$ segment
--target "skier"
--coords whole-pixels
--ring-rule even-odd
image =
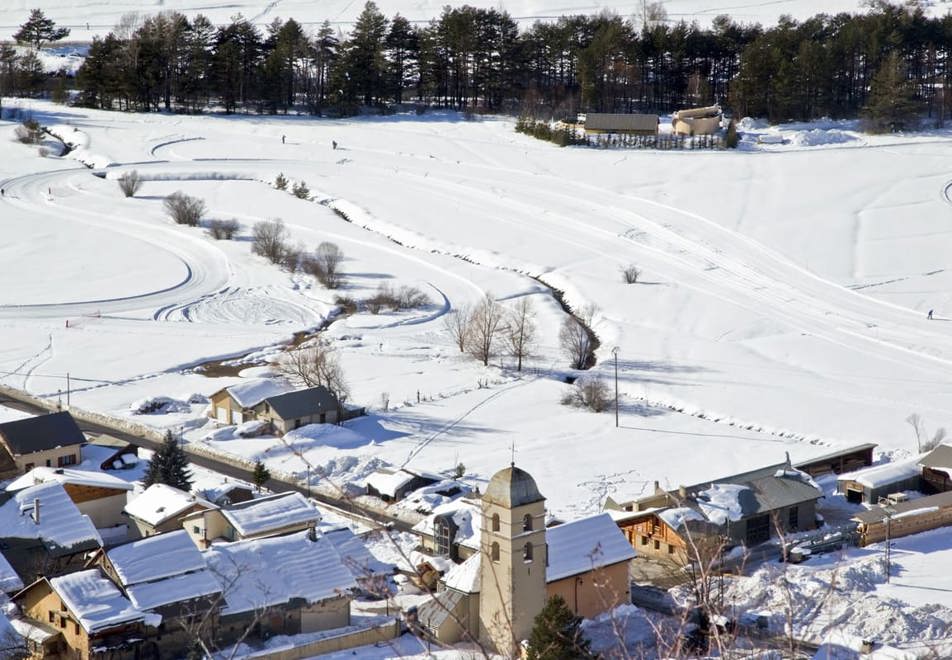
[[[336,141],[332,141],[332,149],[335,150],[337,149],[337,143]]]
[[[282,144],[285,144],[286,140],[286,136],[284,135],[282,135]]]
[[[930,309],[927,316],[928,319],[932,321],[933,317],[934,310]]]

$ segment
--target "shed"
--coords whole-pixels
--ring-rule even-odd
[[[672,126],[674,134],[687,135],[711,135],[720,130],[723,115],[719,105],[675,111],[672,116]]]
[[[878,504],[879,500],[891,494],[908,490],[919,490],[921,482],[919,459],[912,459],[884,464],[841,475],[837,480],[837,492],[844,494],[849,502],[856,503]]]
[[[940,444],[920,459],[919,464],[921,469],[922,489],[928,493],[938,493],[952,490],[952,445]]]
[[[659,120],[658,115],[646,114],[602,113],[587,113],[584,126],[586,133],[603,133],[637,135],[654,135],[658,134]]]
[[[873,461],[873,451],[877,445],[873,443],[864,443],[844,448],[793,464],[796,468],[813,476],[817,476],[830,473],[840,474],[855,471],[871,465]]]
[[[364,482],[368,495],[377,497],[388,503],[401,500],[409,493],[422,487],[439,482],[441,478],[437,476],[418,473],[403,469],[394,470],[386,469],[380,469],[368,476]]]
[[[861,546],[885,540],[887,533],[890,538],[896,538],[946,526],[952,525],[952,491],[898,503],[887,507],[876,507],[853,516],[852,520],[856,522]]]

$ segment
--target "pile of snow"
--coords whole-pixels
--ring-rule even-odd
[[[62,124],[47,126],[48,133],[59,139],[71,149],[68,157],[76,160],[91,168],[99,169],[111,167],[114,163],[110,157],[90,151],[90,138],[88,134],[73,126]]]
[[[262,434],[268,425],[268,421],[258,420],[252,420],[238,425],[233,431],[233,435],[244,438],[254,437]]]
[[[623,604],[592,619],[583,620],[581,627],[583,634],[591,643],[591,649],[599,657],[638,657],[655,646],[661,633],[654,623],[648,618],[645,611],[632,604]],[[630,654],[618,648],[621,644],[629,651],[637,649],[638,654]]]
[[[708,519],[718,525],[724,525],[728,520],[733,521],[740,520],[743,516],[743,510],[740,500],[742,494],[751,490],[745,485],[719,483],[714,484],[698,493],[696,499],[699,507]]]
[[[179,400],[165,396],[155,396],[137,400],[130,405],[130,412],[134,415],[159,414],[164,414],[186,412],[191,412],[191,407],[188,402]]]
[[[676,507],[660,511],[657,515],[672,529],[678,530],[688,521],[705,521],[704,516],[695,510],[688,507]]]
[[[855,134],[836,129],[810,129],[812,130],[798,131],[786,135],[790,144],[797,146],[806,147],[841,144],[858,141],[859,137]]]

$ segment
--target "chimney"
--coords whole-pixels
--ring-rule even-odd
[[[681,500],[685,500],[687,498],[687,494],[686,487],[682,485],[679,485],[678,490],[678,495]]]
[[[307,536],[308,540],[312,542],[316,542],[317,538],[316,531],[316,525],[312,522],[308,527],[308,532]]]
[[[40,508],[41,506],[39,498],[35,498],[33,504],[33,517],[35,524],[40,525]]]
[[[657,495],[662,493],[659,481],[655,480],[654,483],[654,494]]]

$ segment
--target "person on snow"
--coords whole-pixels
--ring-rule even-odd
[[[337,142],[332,140],[332,150],[336,150],[337,148]]]
[[[286,142],[286,136],[284,135],[282,135],[282,144],[285,144]]]
[[[932,321],[933,317],[934,310],[930,309],[927,316],[928,319]]]

